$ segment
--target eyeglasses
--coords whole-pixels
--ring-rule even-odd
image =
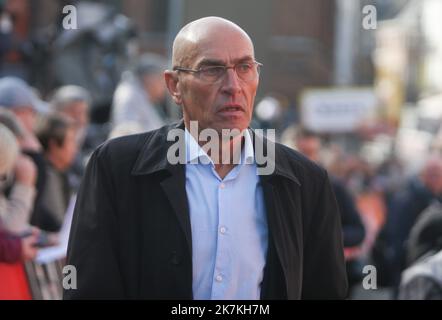
[[[233,69],[241,80],[248,82],[255,80],[258,76],[260,71],[260,67],[264,65],[256,61],[251,62],[243,62],[229,67],[220,65],[218,66],[205,66],[198,69],[197,70],[180,67],[174,67],[173,70],[178,71],[186,72],[190,72],[198,75],[201,80],[211,83],[215,83],[219,81],[224,78],[228,69]]]

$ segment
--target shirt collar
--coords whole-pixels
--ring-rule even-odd
[[[213,161],[201,147],[190,133],[186,127],[185,129],[185,134],[186,156],[186,163],[190,163],[194,164],[198,163],[197,159],[200,159],[200,162],[206,164],[210,163],[210,164],[214,165]],[[255,159],[254,154],[254,150],[252,141],[249,130],[247,129],[243,131],[244,139],[244,146],[241,152],[241,163],[249,164],[253,164]]]
[[[254,154],[254,150],[252,140],[250,134],[249,129],[245,129],[247,130],[244,130],[244,136],[245,140],[244,147],[244,155],[245,163],[248,164],[253,164],[255,159]]]
[[[213,166],[213,162],[212,160],[207,154],[200,146],[195,139],[190,133],[186,127],[185,130],[185,134],[186,156],[186,163],[190,163],[194,164],[198,163],[197,161],[198,157],[202,163],[211,163]]]

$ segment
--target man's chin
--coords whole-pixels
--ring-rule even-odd
[[[214,130],[221,135],[224,129],[226,134],[236,131],[241,132],[249,127],[251,121],[247,121],[244,119],[240,119],[234,118],[236,119],[222,119],[225,121],[214,121],[205,125],[195,120],[190,121],[190,127],[194,126],[199,132],[205,129],[210,129]]]
[[[216,131],[221,134],[223,133],[223,131],[228,134],[232,134],[236,132],[240,133],[244,130],[248,128],[248,125],[246,124],[226,124],[228,125],[223,125],[225,126],[215,128]]]
[[[248,128],[250,122],[245,120],[246,119],[231,118],[233,119],[226,119],[226,120],[216,124],[215,123],[217,130],[218,128],[220,132],[222,129],[231,130],[237,130],[241,131]]]

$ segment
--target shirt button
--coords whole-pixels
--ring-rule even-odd
[[[224,278],[220,275],[217,275],[215,279],[216,279],[217,282],[221,282],[223,279]]]
[[[223,234],[225,234],[227,229],[225,227],[221,227],[220,229],[220,233]]]
[[[223,183],[221,183],[220,186],[221,189],[224,189],[225,188],[225,184]]]

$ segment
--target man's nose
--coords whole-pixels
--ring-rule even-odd
[[[226,70],[226,74],[223,83],[223,91],[224,91],[229,94],[235,94],[240,92],[241,91],[240,80],[234,68],[230,68]]]

